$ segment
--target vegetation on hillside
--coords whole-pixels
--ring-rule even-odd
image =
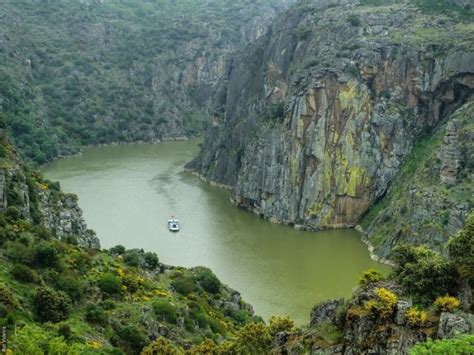
[[[197,81],[198,66],[206,62],[217,64],[223,56],[243,40],[242,28],[255,18],[264,15],[257,10],[274,8],[280,6],[259,0],[251,4],[246,1],[140,0],[87,1],[65,0],[59,1],[5,0],[0,3],[0,13],[4,14],[0,23],[0,111],[5,111],[10,132],[15,144],[27,159],[41,164],[58,156],[76,153],[81,145],[159,139],[168,135],[193,135],[200,132],[203,124],[202,110],[208,83],[216,73],[204,73],[204,82]],[[212,68],[201,68],[206,72]]]

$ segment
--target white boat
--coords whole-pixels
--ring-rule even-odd
[[[176,232],[180,230],[180,227],[179,220],[173,217],[172,216],[169,220],[168,218],[168,229],[173,232]]]

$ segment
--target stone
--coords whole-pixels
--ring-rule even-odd
[[[344,305],[344,299],[343,298],[335,300],[329,300],[318,304],[312,309],[310,317],[310,326],[314,326],[323,323],[337,323],[337,314],[338,308]]]
[[[451,338],[458,334],[462,334],[469,333],[471,329],[470,323],[462,316],[446,312],[443,312],[440,317],[439,325],[437,334],[439,338]]]
[[[411,300],[400,300],[397,302],[396,311],[396,316],[395,321],[397,325],[403,325],[406,323],[406,319],[405,314],[408,309],[412,307],[412,305],[413,305]]]

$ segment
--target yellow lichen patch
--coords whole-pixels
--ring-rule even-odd
[[[347,88],[341,89],[339,93],[339,99],[341,106],[343,109],[347,109],[351,104],[356,97],[357,92],[355,84],[352,80],[347,84]]]
[[[356,197],[358,187],[361,186],[365,186],[367,183],[366,170],[360,167],[352,167],[350,170],[350,174],[349,179],[347,185],[347,189],[346,193],[347,195],[352,197]]]
[[[321,202],[319,201],[315,201],[311,207],[307,209],[306,214],[309,216],[317,216],[321,210],[323,206]]]

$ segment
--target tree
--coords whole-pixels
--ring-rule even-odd
[[[36,291],[34,298],[34,310],[36,315],[40,321],[45,322],[49,321],[54,323],[62,321],[68,318],[71,308],[71,301],[68,295],[61,291],[56,291],[48,287],[40,286]]]

